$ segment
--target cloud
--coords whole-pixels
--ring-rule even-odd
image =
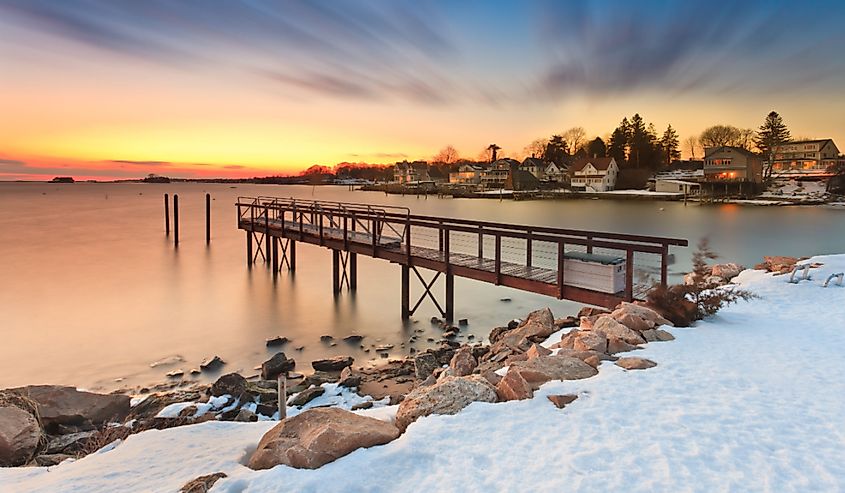
[[[18,160],[4,159],[0,159],[0,166],[5,167],[11,167],[22,168],[27,166],[26,162]]]
[[[171,166],[173,163],[165,161],[148,161],[126,160],[110,160],[104,162],[119,164],[124,164],[142,166],[160,167]]]
[[[240,165],[226,165],[222,167],[225,169],[237,170],[240,169],[244,169],[247,167]]]

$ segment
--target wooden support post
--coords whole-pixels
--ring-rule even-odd
[[[408,320],[410,317],[410,269],[408,265],[401,265],[401,315],[403,320]]]
[[[532,250],[532,243],[531,230],[529,229],[527,230],[526,249],[526,266],[531,268],[533,259]]]
[[[207,245],[210,244],[211,236],[211,198],[209,193],[206,193],[205,199],[206,199],[205,203],[206,207],[206,241]]]
[[[279,239],[273,236],[272,241],[272,251],[271,249],[272,266],[271,266],[273,274],[274,279],[276,278],[280,269],[279,263],[278,252],[278,245]]]
[[[289,240],[288,255],[289,255],[290,271],[293,272],[295,271],[296,263],[296,246],[295,240],[291,239]]]
[[[592,238],[591,236],[587,236],[586,239],[587,240],[586,251],[588,254],[592,254],[593,252]]]
[[[438,247],[440,251],[444,251],[444,234],[443,223],[442,221],[438,221]]]
[[[332,273],[333,291],[336,294],[340,292],[340,253],[338,250],[332,249],[332,263],[333,269]]]
[[[562,241],[558,243],[557,264],[557,274],[558,296],[559,299],[563,299],[564,293],[564,284],[565,280],[564,276],[565,270],[565,245]]]
[[[626,265],[625,288],[625,297],[628,302],[633,301],[633,271],[634,257],[633,250],[628,249],[626,253]]]
[[[169,236],[170,234],[170,223],[169,200],[169,196],[166,192],[164,195],[164,213],[165,225],[166,235]]]
[[[444,259],[446,266],[446,271],[447,275],[451,271],[450,264],[450,246],[449,231],[447,230],[443,232],[443,237],[441,245],[441,249],[444,254]]]
[[[660,273],[661,277],[661,287],[667,287],[668,270],[668,245],[664,244],[662,245]]]
[[[250,269],[252,267],[253,259],[253,251],[252,236],[253,234],[251,230],[246,230],[246,241],[247,261],[247,265]]]
[[[499,285],[501,276],[501,235],[497,233],[495,235],[495,255],[494,259],[495,285]]]
[[[451,322],[454,320],[454,278],[453,274],[447,272],[446,276],[445,311],[445,315],[446,321]]]
[[[265,262],[269,268],[272,261],[270,257],[271,243],[271,237],[269,227],[269,209],[266,205],[264,209],[265,219],[265,247],[264,251],[265,255]]]
[[[173,210],[174,242],[174,246],[178,247],[179,241],[179,219],[178,198],[178,194],[174,194],[173,199]]]
[[[357,291],[357,253],[348,253],[349,271],[349,286],[351,291]]]
[[[278,397],[277,401],[278,403],[279,419],[280,421],[286,419],[286,404],[287,400],[286,387],[286,378],[285,374],[279,374],[277,384]]]
[[[479,224],[478,231],[478,255],[479,259],[482,259],[484,255],[484,240],[483,227]]]

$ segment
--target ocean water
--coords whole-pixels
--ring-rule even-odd
[[[165,382],[165,372],[179,368],[188,371],[215,354],[227,361],[223,371],[250,373],[277,350],[265,348],[265,339],[281,334],[292,341],[281,350],[297,360],[298,369],[309,370],[312,359],[339,354],[353,355],[359,363],[379,356],[340,340],[351,333],[365,335],[362,345],[394,344],[391,355],[405,355],[410,347],[425,349],[428,337],[438,338],[440,333],[428,320],[439,312],[426,301],[409,324],[400,319],[400,267],[385,261],[358,256],[358,292],[331,296],[331,252],[317,246],[298,244],[296,275],[283,272],[274,283],[270,271],[259,264],[248,270],[245,260],[245,233],[236,228],[236,197],[260,195],[405,206],[413,213],[527,224],[687,238],[692,247],[673,249],[672,279],[678,279],[688,268],[696,240],[706,235],[723,260],[753,265],[765,255],[807,255],[845,252],[845,210],[820,207],[757,207],[730,205],[686,205],[676,202],[608,200],[509,201],[385,195],[377,192],[350,191],[345,187],[204,184],[78,183],[74,184],[0,183],[0,362],[0,388],[37,383],[68,384],[101,391]],[[558,317],[576,313],[578,304],[464,279],[455,278],[456,318],[470,319],[464,335],[486,336],[491,328],[534,309],[549,306]],[[164,234],[163,193],[180,195],[180,248]],[[206,247],[204,235],[204,193],[212,194],[213,241]],[[319,341],[322,334],[336,337],[336,346]],[[434,288],[440,296],[444,290],[441,279]],[[421,289],[412,285],[412,304]],[[416,332],[419,342],[409,345],[408,338]],[[203,374],[198,380],[214,379],[216,374]]]

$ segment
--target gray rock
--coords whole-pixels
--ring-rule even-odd
[[[291,398],[288,402],[289,405],[299,407],[303,406],[309,402],[325,393],[325,389],[322,387],[311,387],[300,392]]]
[[[283,352],[279,352],[262,364],[262,379],[267,380],[272,380],[277,378],[281,374],[293,370],[295,367],[295,360],[291,358],[287,358]]]
[[[42,436],[42,432],[37,420],[31,413],[12,405],[0,407],[0,466],[5,467],[22,465],[29,461],[36,450]]]
[[[437,359],[435,355],[428,352],[417,354],[414,358],[415,375],[418,380],[425,380],[428,376],[432,374],[435,369],[439,367]]]
[[[353,364],[354,360],[351,356],[336,356],[334,357],[316,360],[311,363],[312,367],[316,370],[321,371],[339,371]]]
[[[396,425],[400,430],[404,430],[413,422],[419,418],[433,414],[455,414],[473,402],[496,402],[497,398],[495,389],[481,374],[462,377],[451,376],[443,378],[432,385],[417,387],[407,395],[401,403],[396,416]]]

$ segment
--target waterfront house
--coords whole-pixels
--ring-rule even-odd
[[[394,182],[404,184],[431,181],[429,175],[429,167],[427,163],[423,162],[412,162],[402,161],[404,162],[396,163],[394,170]]]
[[[545,172],[548,165],[549,164],[539,158],[527,157],[520,166],[520,169],[531,174],[538,180],[544,180],[545,176]]]
[[[571,184],[573,188],[602,192],[612,190],[614,190],[619,171],[618,165],[613,157],[595,157],[591,158],[580,158],[574,161],[569,169],[569,174],[571,178]]]
[[[808,140],[791,142],[775,147],[772,169],[773,175],[785,177],[825,177],[830,176],[829,169],[839,161],[839,151],[832,139],[820,139],[818,140]]]
[[[521,164],[513,159],[506,158],[499,159],[491,163],[490,167],[486,169],[481,173],[480,182],[483,189],[490,190],[503,189],[511,172],[511,167],[517,167]]]
[[[746,181],[756,183],[762,182],[762,162],[759,156],[743,148],[728,146],[706,147],[704,162],[704,182],[735,182]]]
[[[468,185],[476,185],[481,183],[481,177],[485,167],[474,164],[463,164],[458,167],[457,171],[451,172],[449,175],[449,184]]]
[[[519,191],[538,190],[539,188],[540,180],[534,175],[520,166],[516,165],[511,167],[510,173],[509,173],[505,184],[505,188],[510,190]]]
[[[655,191],[663,193],[682,193],[688,196],[691,195],[699,195],[701,187],[700,183],[692,181],[687,181],[675,179],[667,179],[659,178],[655,180]]]
[[[550,183],[558,183],[563,184],[569,182],[569,176],[567,173],[568,168],[564,165],[559,166],[553,162],[548,164],[544,173],[544,181]]]

